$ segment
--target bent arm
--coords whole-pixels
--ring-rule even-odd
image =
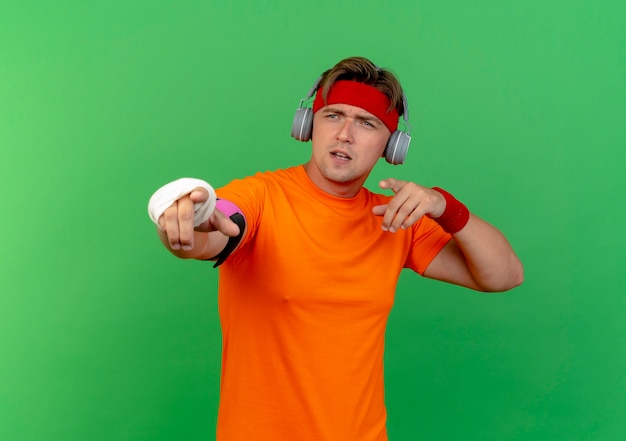
[[[395,194],[388,204],[373,207],[373,213],[383,217],[382,228],[386,231],[394,232],[401,228],[408,228],[425,215],[436,221],[443,229],[451,234],[453,238],[438,254],[424,272],[423,276],[487,292],[496,292],[509,290],[522,283],[524,278],[522,265],[505,236],[496,228],[469,212],[467,208],[447,192],[438,187],[428,188],[409,182],[390,178],[380,181],[381,188],[391,188]]]
[[[433,260],[424,273],[425,277],[440,280],[485,292],[499,292],[506,291],[520,285],[524,280],[523,266],[505,236],[496,228],[471,213],[469,220],[463,229],[453,234],[453,238],[439,253]]]

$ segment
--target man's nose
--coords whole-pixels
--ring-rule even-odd
[[[345,119],[342,124],[337,135],[337,139],[342,142],[352,143],[354,139],[354,132],[353,122],[349,119]]]

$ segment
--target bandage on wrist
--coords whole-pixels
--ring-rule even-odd
[[[468,223],[470,214],[467,207],[448,192],[438,187],[433,187],[431,188],[444,196],[446,203],[445,209],[442,215],[436,218],[433,218],[447,233],[452,234],[456,233],[463,229]]]
[[[158,189],[152,196],[149,201],[148,208],[148,213],[152,221],[157,225],[160,217],[174,202],[198,188],[204,188],[208,193],[208,197],[206,201],[194,204],[194,228],[206,221],[212,213],[216,204],[216,194],[213,188],[206,182],[202,180],[194,178],[181,178],[165,185]]]

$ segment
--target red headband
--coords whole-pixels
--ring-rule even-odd
[[[379,118],[392,133],[397,129],[399,116],[398,112],[395,107],[388,111],[391,104],[389,98],[382,92],[372,86],[360,82],[344,80],[339,80],[334,83],[329,91],[325,103],[323,97],[323,88],[319,88],[313,104],[313,112],[315,113],[326,105],[335,104],[346,104],[355,106],[363,109]]]

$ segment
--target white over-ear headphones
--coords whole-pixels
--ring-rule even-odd
[[[391,135],[383,154],[388,163],[396,165],[404,163],[411,140],[410,133],[410,125],[408,121],[408,104],[404,92],[402,96],[404,111],[402,116],[405,131],[399,130],[395,130]],[[322,77],[316,81],[306,97],[301,100],[298,108],[296,111],[292,125],[291,136],[300,141],[306,142],[310,140],[312,135],[313,119],[313,110],[309,107],[311,103],[311,99],[317,90]]]

